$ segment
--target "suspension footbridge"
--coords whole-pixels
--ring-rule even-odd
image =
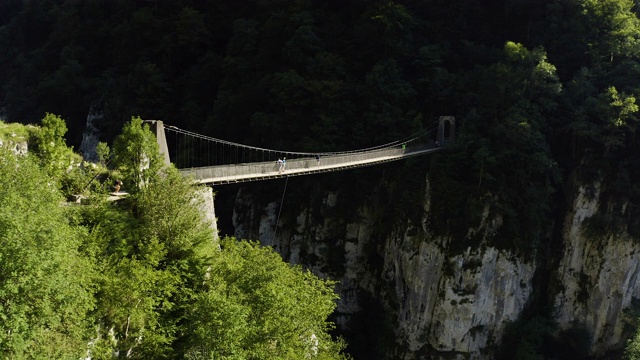
[[[305,152],[285,151],[262,148],[231,142],[195,133],[165,124],[158,120],[145,120],[155,133],[166,164],[173,162],[182,174],[191,178],[197,183],[214,185],[263,180],[345,170],[396,161],[411,157],[430,154],[441,150],[443,145],[453,140],[455,119],[451,116],[441,116],[438,125],[420,131],[405,138],[385,144],[363,149],[335,152]],[[174,148],[172,157],[170,154],[170,148]]]

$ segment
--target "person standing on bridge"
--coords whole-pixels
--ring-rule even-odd
[[[284,164],[283,160],[279,158],[277,161],[278,168],[278,172],[279,174],[282,173],[282,172],[284,168]]]
[[[114,184],[114,193],[119,193],[122,185],[123,184],[122,181],[118,180],[116,180]]]
[[[286,157],[283,158],[282,167],[282,171],[285,171],[286,165]]]
[[[317,156],[316,154],[317,166],[321,165],[320,164],[320,155],[318,154]]]

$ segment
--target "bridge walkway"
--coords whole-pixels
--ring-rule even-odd
[[[182,174],[193,178],[195,183],[215,185],[263,180],[343,170],[374,165],[394,161],[438,151],[442,148],[425,145],[420,145],[405,148],[390,148],[360,153],[322,156],[319,161],[313,157],[287,159],[285,171],[279,172],[279,165],[275,162],[261,162],[180,169]]]

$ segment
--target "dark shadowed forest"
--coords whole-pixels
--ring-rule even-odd
[[[456,181],[456,189],[471,191],[479,196],[459,198],[468,191],[435,191],[441,217],[468,220],[479,206],[462,203],[491,201],[495,209],[509,217],[505,228],[524,244],[536,244],[556,200],[553,195],[572,174],[587,179],[605,176],[608,194],[640,201],[638,142],[636,136],[640,30],[634,1],[262,1],[8,1],[0,3],[0,108],[5,122],[37,123],[46,112],[60,115],[69,125],[68,143],[78,149],[89,112],[105,114],[98,124],[104,141],[110,141],[131,116],[161,120],[188,130],[259,147],[313,151],[360,148],[398,139],[435,123],[440,115],[456,115],[459,140],[448,159],[436,158],[438,171],[433,183]],[[625,225],[640,231],[638,220]]]

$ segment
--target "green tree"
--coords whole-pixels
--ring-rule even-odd
[[[542,239],[551,214],[551,195],[558,180],[557,170],[545,135],[557,104],[561,88],[553,66],[547,62],[546,53],[541,49],[528,50],[522,44],[507,42],[498,62],[476,68],[467,77],[470,98],[475,106],[466,116],[458,139],[441,170],[449,173],[442,184],[441,174],[434,174],[434,205],[439,211],[433,217],[444,217],[435,223],[445,226],[448,231],[456,232],[460,226],[451,226],[449,219],[459,219],[466,222],[476,223],[483,211],[498,215],[503,222],[493,240],[499,245],[518,249],[526,254],[531,254],[531,247],[537,246]],[[455,189],[459,196],[441,189],[442,185],[449,188],[451,178],[458,179]],[[470,240],[467,234],[459,233],[462,248],[469,245],[463,242]],[[505,167],[505,164],[518,164],[514,167]],[[477,195],[470,197],[469,192]]]
[[[47,112],[45,116],[42,120],[42,127],[33,128],[30,138],[34,153],[40,161],[41,166],[53,179],[58,180],[63,176],[74,163],[78,161],[77,156],[73,153],[72,149],[67,147],[66,142],[64,137],[68,130],[65,121],[59,116]]]
[[[101,275],[98,282],[97,305],[94,315],[98,334],[90,350],[95,358],[108,358],[112,352],[132,358],[175,358],[181,349],[180,340],[186,330],[182,315],[191,304],[202,283],[207,265],[216,248],[215,237],[211,223],[206,221],[202,213],[203,198],[198,189],[172,166],[163,167],[157,143],[154,136],[139,118],[133,118],[114,143],[113,156],[116,167],[130,184],[140,183],[129,197],[117,203],[101,202],[84,210],[83,224],[91,229],[91,238],[86,247],[88,252],[95,256]]]
[[[371,145],[383,143],[399,139],[417,130],[412,121],[416,116],[415,108],[416,102],[414,89],[410,83],[403,79],[400,68],[395,60],[389,60],[376,63],[366,75],[366,83],[364,92],[369,100],[367,110],[364,114],[366,131],[363,138],[372,139]]]
[[[634,334],[632,338],[627,341],[624,353],[624,360],[636,360],[640,359],[640,326]]]
[[[208,358],[225,358],[298,359],[305,358],[328,359],[345,358],[340,354],[345,343],[331,339],[329,332],[334,325],[326,319],[334,311],[336,295],[333,291],[334,282],[322,280],[297,267],[291,267],[270,249],[226,238],[220,251],[211,226],[203,217],[200,192],[172,166],[160,169],[160,175],[151,177],[148,183],[131,196],[117,204],[105,202],[86,210],[83,221],[91,230],[91,240],[86,246],[87,250],[97,261],[101,275],[98,282],[97,305],[94,315],[99,334],[90,349],[94,358],[107,358],[111,352],[132,358],[166,358],[204,356]],[[131,152],[130,148],[119,146],[113,148]],[[140,122],[132,121],[136,129],[140,129]],[[128,129],[124,134],[137,133]]]
[[[175,358],[181,350],[181,336],[189,329],[182,316],[192,304],[195,294],[200,290],[206,269],[216,248],[215,238],[211,223],[205,220],[202,213],[202,197],[193,187],[189,180],[185,178],[173,167],[167,167],[152,181],[133,195],[116,205],[108,201],[84,210],[84,224],[91,229],[91,240],[86,247],[95,256],[101,274],[98,281],[97,304],[94,314],[98,336],[91,350],[97,358],[104,357],[114,351],[132,358],[149,359]]]
[[[334,311],[336,295],[333,291],[334,282],[320,279],[299,267],[286,264],[273,250],[248,241],[237,241],[233,238],[226,238],[221,241],[222,249],[208,269],[205,280],[207,290],[200,295],[194,307],[189,311],[189,319],[193,329],[189,356],[210,359],[341,359],[349,357],[341,353],[345,345],[341,340],[333,340],[329,333],[334,325],[326,319]]]
[[[113,145],[113,163],[116,169],[123,175],[126,188],[131,192],[135,192],[147,186],[158,177],[158,173],[163,166],[163,162],[155,136],[149,129],[148,125],[144,124],[140,117],[132,117],[131,121],[125,124],[120,135],[115,138]]]
[[[29,127],[29,143],[31,147],[31,154],[35,155],[41,168],[46,171],[52,181],[56,183],[65,195],[78,194],[85,193],[95,177],[100,168],[92,166],[85,166],[80,155],[73,152],[73,148],[66,145],[65,135],[67,132],[66,122],[59,116],[47,112],[46,115],[42,120],[42,127]]]
[[[96,146],[96,152],[99,160],[101,164],[105,165],[107,163],[110,156],[111,150],[106,142],[99,142]]]
[[[631,56],[635,57],[639,55],[639,50],[640,21],[634,11],[636,4],[633,0],[586,0],[582,2],[584,15],[589,25],[589,43],[591,52],[595,58],[596,62],[596,66],[614,62],[618,57],[623,58]]]
[[[18,157],[0,147],[0,250],[0,330],[0,352],[5,358],[20,359],[77,359],[85,354],[88,337],[88,313],[94,307],[93,288],[95,270],[92,258],[80,255],[85,234],[81,228],[70,225],[64,207],[60,206],[62,199],[55,184],[51,183],[49,175],[38,167],[32,156]]]
[[[365,37],[370,41],[364,42],[364,55],[369,56],[373,59],[380,57],[385,58],[393,58],[399,56],[405,56],[411,53],[413,44],[412,31],[415,25],[415,20],[406,7],[391,1],[375,1],[372,5],[367,7],[362,16],[361,23],[363,33],[358,35]]]

